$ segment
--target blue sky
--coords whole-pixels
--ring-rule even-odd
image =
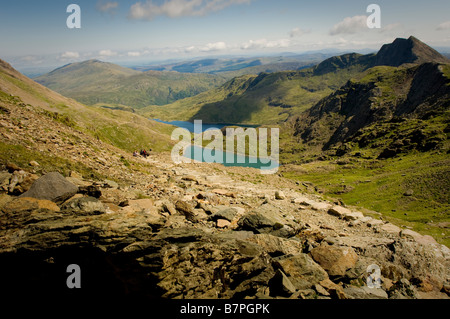
[[[343,50],[378,49],[384,43],[390,42],[397,37],[408,37],[412,35],[435,47],[450,47],[450,1],[438,0],[419,1],[413,0],[377,1],[345,0],[341,1],[241,0],[73,0],[66,1],[56,0],[44,1],[17,0],[2,2],[0,6],[0,58],[5,59],[19,69],[34,66],[58,65],[95,58],[112,62],[155,61],[175,58],[180,59],[200,56],[223,55],[250,55],[271,54],[279,52],[301,52],[331,48]],[[381,29],[369,29],[365,22],[368,15],[365,8],[372,3],[378,4],[381,9]],[[78,4],[81,9],[81,29],[69,29],[65,23],[70,13],[65,12],[70,3]]]

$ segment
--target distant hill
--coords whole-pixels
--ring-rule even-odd
[[[322,98],[342,86],[349,78],[362,70],[360,66],[355,65],[336,73],[330,73],[314,76],[312,68],[299,71],[287,71],[271,73],[261,73],[257,75],[245,75],[232,79],[220,87],[200,94],[193,97],[177,101],[171,104],[163,106],[150,106],[139,110],[140,114],[150,117],[171,120],[188,120],[201,119],[205,122],[212,123],[272,124],[283,122],[293,115],[298,114],[312,106]]]
[[[330,53],[318,53],[312,53],[296,54],[292,53],[288,54],[281,54],[278,56],[256,57],[240,57],[218,58],[194,59],[196,60],[156,65],[140,66],[135,67],[134,69],[142,71],[154,70],[157,71],[173,71],[191,73],[200,73],[219,74],[228,78],[249,74],[257,75],[261,72],[266,72],[268,73],[291,70],[296,70],[314,65],[333,55]]]
[[[37,83],[21,74],[5,61],[0,60],[0,102],[15,108],[27,108],[29,112],[33,112],[33,116],[42,118],[48,121],[49,119],[63,125],[74,134],[82,133],[128,151],[132,151],[139,148],[152,148],[156,150],[169,150],[172,144],[170,137],[171,126],[148,120],[136,114],[130,112],[87,106],[69,98],[63,96]],[[129,74],[136,71],[118,68],[107,68],[115,73],[129,72]],[[63,67],[57,72],[63,72],[67,69]],[[40,136],[30,136],[30,141],[35,138]],[[80,139],[72,143],[81,143]]]
[[[165,72],[153,71],[143,72],[96,60],[83,61],[85,62],[68,64],[49,73],[35,78],[35,81],[66,96],[73,98],[82,103],[93,105],[98,103],[107,104],[112,107],[125,105],[134,108],[140,108],[151,104],[161,105],[168,104],[180,99],[196,95],[221,84],[225,81],[222,77],[208,74],[188,74],[173,72]]]

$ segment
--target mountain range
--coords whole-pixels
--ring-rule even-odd
[[[315,66],[303,70],[268,73],[261,73],[257,75],[248,75],[235,78],[229,81],[222,86],[193,97],[177,101],[164,107],[150,106],[142,109],[140,113],[147,116],[172,120],[175,114],[178,120],[188,120],[201,119],[205,122],[240,123],[253,124],[278,124],[293,118],[312,107],[322,99],[331,94],[344,85],[351,78],[357,79],[365,76],[364,72],[375,66],[396,66],[427,62],[448,63],[449,60],[430,47],[414,37],[407,39],[397,39],[392,43],[383,46],[377,54],[371,54],[363,55],[355,53],[346,54],[329,58]]]

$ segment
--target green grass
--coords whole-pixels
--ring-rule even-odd
[[[201,119],[205,122],[212,123],[227,123],[265,125],[278,124],[285,121],[289,118],[306,110],[344,84],[347,80],[356,75],[362,70],[362,66],[356,65],[349,68],[321,75],[314,75],[313,68],[297,71],[287,71],[268,74],[264,73],[257,76],[251,75],[245,75],[229,81],[220,87],[164,106],[150,106],[137,111],[147,117],[167,120],[186,120]]]
[[[0,142],[0,163],[5,164],[11,162],[23,168],[29,167],[29,162],[34,160],[40,164],[39,169],[46,172],[57,171],[65,176],[69,176],[70,171],[75,171],[83,175],[82,176],[96,180],[103,180],[105,176],[79,162],[71,161],[61,157],[59,157],[47,152],[42,152],[33,150],[32,147],[28,148],[22,145],[16,145]]]
[[[414,227],[413,229],[422,233],[432,235],[441,243],[450,246],[450,230],[434,227],[426,223],[445,222],[450,222],[450,197],[448,191],[450,187],[450,160],[447,154],[417,153],[419,152],[387,160],[374,160],[352,159],[341,160],[341,166],[334,161],[314,162],[302,165],[297,169],[284,172],[284,176],[297,180],[311,182],[329,197],[342,199],[346,204],[360,207],[379,212],[397,224]],[[407,190],[413,190],[413,196],[404,195]]]

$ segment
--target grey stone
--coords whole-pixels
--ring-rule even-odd
[[[315,262],[309,255],[301,253],[296,255],[290,256],[283,256],[274,258],[274,267],[282,270],[288,277],[296,289],[304,289],[311,288],[314,284],[318,283],[323,280],[328,278],[326,271]]]
[[[103,214],[107,212],[102,202],[97,199],[93,197],[82,197],[80,198],[76,198],[66,203],[62,206],[62,210],[68,210],[73,211],[81,215],[92,215]]]
[[[383,289],[379,288],[370,288],[366,286],[360,287],[348,286],[350,287],[344,288],[344,293],[354,299],[388,299],[388,295]]]
[[[62,203],[77,193],[78,187],[66,180],[60,173],[56,172],[52,172],[43,176],[36,180],[27,192],[23,193],[20,197],[30,197],[38,199],[46,199],[52,201],[56,203]]]
[[[215,221],[219,219],[224,219],[230,222],[233,221],[233,220],[237,214],[237,210],[235,208],[229,207],[224,209],[223,209],[211,215],[210,218],[211,220]]]

